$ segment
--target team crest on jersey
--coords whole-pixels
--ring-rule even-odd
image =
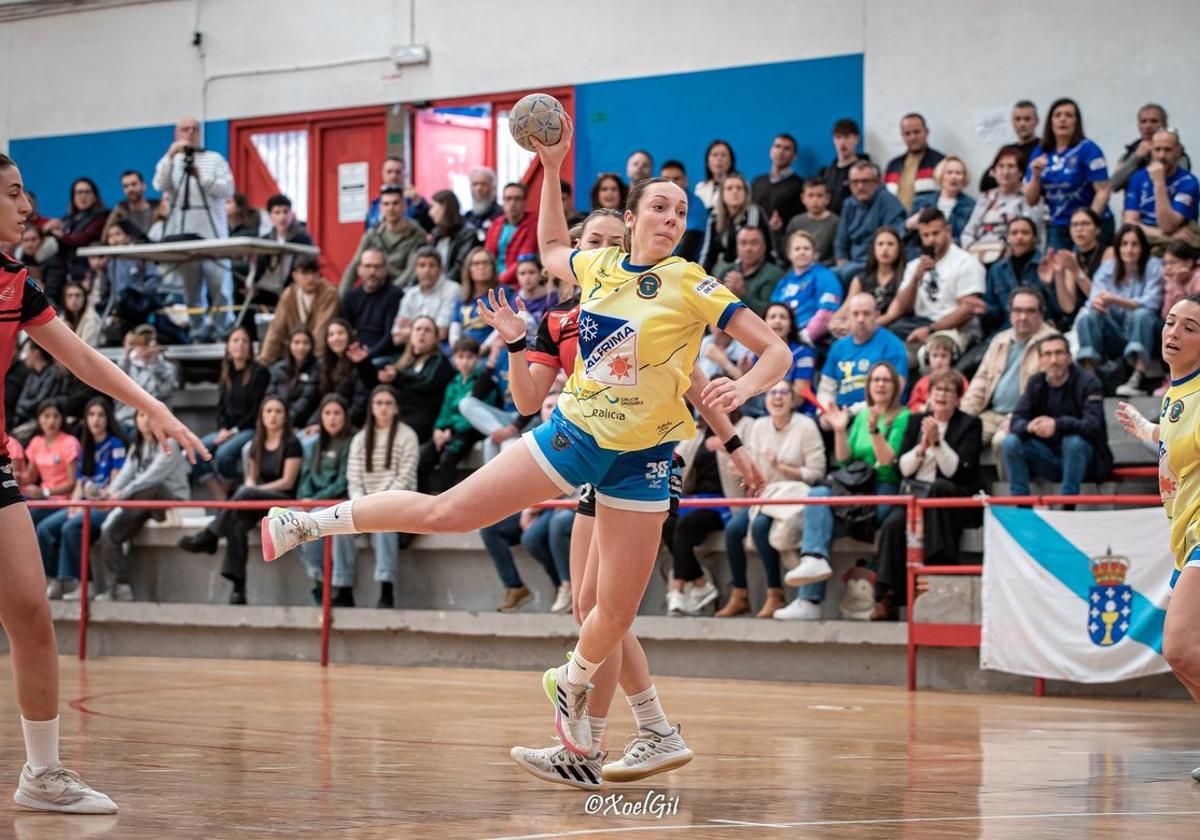
[[[651,273],[638,278],[637,285],[637,294],[640,298],[649,300],[657,297],[661,284],[661,280],[655,275]]]
[[[1171,404],[1169,411],[1168,418],[1170,422],[1177,422],[1183,413],[1184,407],[1182,400],[1177,400]]]
[[[579,324],[579,355],[583,362],[583,371],[586,378],[594,382],[612,386],[635,386],[638,381],[637,338],[639,325],[628,320],[585,311],[581,313]]]

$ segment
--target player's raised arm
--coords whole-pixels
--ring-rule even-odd
[[[573,122],[563,113],[562,136],[558,143],[546,147],[535,138],[531,138],[540,158],[544,171],[539,208],[537,228],[539,250],[544,268],[564,283],[575,284],[575,275],[570,262],[571,250],[568,228],[561,197],[560,169],[571,148],[573,136]]]

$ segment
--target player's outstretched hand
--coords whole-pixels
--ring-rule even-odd
[[[735,470],[739,476],[748,496],[757,497],[765,487],[767,482],[757,466],[747,447],[743,446],[735,450],[730,457]]]
[[[562,122],[562,134],[559,142],[551,146],[545,146],[536,138],[531,136],[530,141],[534,146],[545,168],[558,171],[570,150],[572,145],[574,131],[573,126],[573,121],[564,113],[561,118]]]
[[[165,406],[160,404],[160,408],[150,414],[148,418],[153,436],[159,443],[165,455],[170,453],[169,440],[173,440],[178,444],[190,463],[195,464],[198,459],[208,461],[212,456],[198,436],[196,435]]]
[[[1123,429],[1132,436],[1144,442],[1157,442],[1159,427],[1145,418],[1137,408],[1125,402],[1119,402],[1116,412],[1116,418]]]
[[[722,376],[712,380],[705,388],[701,396],[703,403],[707,406],[728,413],[744,404],[751,395],[746,393],[740,384],[742,380],[732,380]]]
[[[490,289],[485,299],[481,297],[478,301],[479,316],[499,334],[506,343],[514,342],[527,335],[527,323],[521,315],[525,310],[524,304],[518,296],[516,300],[516,307],[515,311],[504,294],[497,294],[496,289]]]

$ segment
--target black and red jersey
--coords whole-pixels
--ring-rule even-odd
[[[579,295],[559,303],[549,309],[540,322],[534,343],[527,351],[527,359],[531,364],[535,363],[562,370],[570,375],[574,370],[578,344]]]
[[[56,316],[56,312],[42,291],[29,277],[25,266],[5,253],[0,252],[0,375],[8,371],[16,348],[18,333],[27,327],[40,326],[49,322]],[[5,451],[7,440],[4,430],[6,426],[3,400],[0,400],[0,454]]]

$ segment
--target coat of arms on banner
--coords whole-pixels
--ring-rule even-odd
[[[1131,561],[1125,556],[1113,554],[1110,547],[1108,553],[1090,558],[1090,569],[1096,584],[1089,588],[1087,625],[1091,641],[1098,646],[1107,647],[1117,644],[1124,638],[1130,626],[1133,604],[1132,586],[1124,583]]]

